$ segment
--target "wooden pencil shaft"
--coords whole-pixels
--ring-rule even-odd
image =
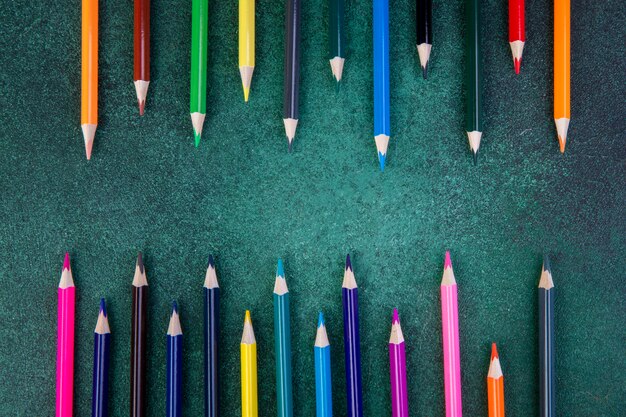
[[[556,417],[555,402],[555,357],[554,334],[554,288],[547,290],[543,288],[538,288],[539,324],[539,364],[540,374],[539,378],[540,392],[540,417]]]
[[[345,7],[344,0],[329,0],[329,30],[328,34],[329,44],[329,59],[336,57],[345,57],[344,44],[345,44],[344,37],[344,23]]]
[[[290,312],[289,311],[289,292],[282,295],[274,294],[274,321],[275,343],[276,365],[276,385],[278,417],[293,417],[292,381],[291,360]]]
[[[191,83],[190,92],[190,113],[195,113],[206,114],[206,87],[207,65],[208,21],[208,0],[192,0],[192,28],[191,51],[191,74],[190,79]]]
[[[166,356],[167,356],[166,373],[167,377],[166,382],[166,417],[182,417],[182,351],[183,335],[179,334],[175,336],[167,335]]]
[[[136,287],[132,285],[132,317],[131,340],[131,375],[130,412],[130,417],[142,417],[146,416],[145,410],[146,398],[145,380],[146,360],[145,356],[146,346],[146,323],[148,290],[147,286]]]
[[[348,417],[363,417],[362,391],[361,364],[358,310],[358,289],[354,289],[342,288],[343,311],[344,323],[344,338],[345,358],[347,395]]]
[[[466,4],[467,14],[467,31],[466,35],[467,39],[466,46],[467,44],[466,76],[466,97],[465,128],[468,133],[474,131],[483,132],[483,118],[482,99],[483,77],[482,49],[481,44],[481,31],[480,0],[468,0]]]
[[[432,0],[416,0],[416,45],[427,44],[432,44]]]
[[[150,0],[134,0],[134,80],[150,81]]]
[[[93,378],[92,401],[92,417],[108,417],[108,385],[110,346],[110,333],[102,334],[94,333],[94,359]]]
[[[219,310],[220,291],[218,286],[214,288],[204,288],[204,342],[205,370],[204,374],[205,380],[205,417],[219,417],[220,413],[219,408]]]
[[[286,0],[285,58],[284,63],[284,80],[283,111],[283,119],[299,119],[299,92],[300,70],[300,25],[301,5],[300,0]]]

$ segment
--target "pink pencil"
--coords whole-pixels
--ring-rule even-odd
[[[73,385],[74,363],[74,337],[75,315],[75,288],[71,271],[69,254],[66,253],[61,277],[58,290],[58,331],[57,354],[56,395],[56,417],[73,417]]]
[[[392,327],[389,342],[390,374],[391,383],[392,417],[408,417],[408,401],[406,375],[406,365],[405,342],[401,328],[397,309],[394,309],[393,314]]]
[[[457,286],[454,275],[449,252],[447,251],[445,257],[444,271],[441,286],[442,329],[443,337],[444,371],[446,410],[446,417],[462,417],[461,387],[460,356],[458,322]]]

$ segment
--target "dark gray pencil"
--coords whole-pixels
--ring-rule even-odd
[[[294,139],[299,116],[298,104],[299,98],[300,53],[300,25],[301,5],[300,0],[286,0],[286,20],[285,43],[284,78],[284,95],[283,118],[289,149],[290,151]]]

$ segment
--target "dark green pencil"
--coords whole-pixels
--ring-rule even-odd
[[[329,50],[330,63],[333,76],[337,82],[341,81],[345,61],[344,22],[344,13],[345,11],[344,0],[329,0],[329,24],[328,28]]]
[[[470,147],[473,153],[474,163],[476,163],[479,148],[483,130],[482,93],[483,76],[482,61],[482,55],[480,33],[481,28],[479,0],[469,0],[466,2],[467,22],[467,56],[466,79],[466,104],[465,125]]]

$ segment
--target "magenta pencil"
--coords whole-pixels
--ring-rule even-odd
[[[405,342],[401,328],[397,309],[394,309],[393,314],[391,333],[389,341],[390,374],[391,384],[392,417],[408,417],[408,401],[406,375],[406,365]]]
[[[443,276],[441,283],[442,332],[443,336],[444,375],[445,389],[446,417],[462,417],[461,382],[461,373],[459,340],[458,317],[457,284],[454,275],[449,250],[445,256],[445,260]]]
[[[58,328],[57,351],[56,394],[56,417],[73,417],[73,391],[74,357],[75,295],[75,288],[71,271],[69,254],[66,252],[60,281],[58,289]]]

